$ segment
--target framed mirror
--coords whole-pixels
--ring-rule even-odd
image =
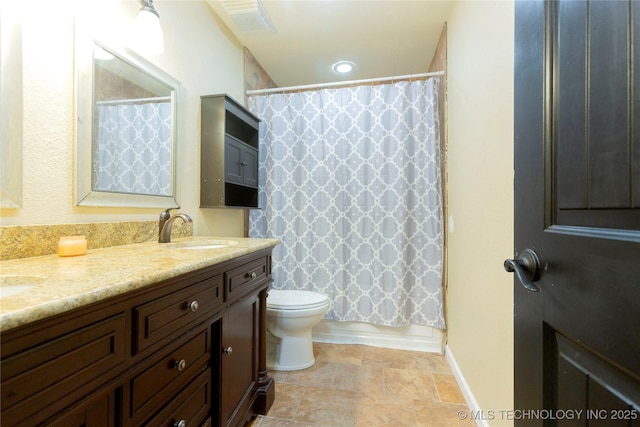
[[[76,33],[77,112],[76,153],[77,190],[76,205],[83,206],[137,207],[177,207],[175,190],[176,172],[175,166],[176,148],[176,122],[180,83],[165,72],[138,55],[127,50],[110,47],[92,38],[79,38]]]
[[[23,123],[22,38],[21,24],[17,16],[13,16],[10,10],[3,9],[0,19],[0,70],[0,208],[18,208],[22,207],[23,159]]]

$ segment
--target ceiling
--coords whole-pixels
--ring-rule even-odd
[[[444,24],[453,6],[454,1],[416,0],[262,0],[263,7],[276,30],[242,31],[223,6],[245,6],[249,4],[255,7],[257,0],[206,0],[212,10],[237,38],[253,55],[279,87],[292,86],[350,80],[377,78],[426,72],[429,66]],[[355,70],[346,75],[339,75],[332,70],[332,65],[341,60],[347,60],[356,64]]]

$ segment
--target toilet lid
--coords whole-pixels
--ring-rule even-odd
[[[292,290],[268,290],[267,306],[268,308],[284,310],[291,309],[303,309],[319,307],[328,303],[328,297],[325,295],[310,291]]]

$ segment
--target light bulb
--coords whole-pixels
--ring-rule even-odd
[[[140,53],[147,53],[158,54],[163,52],[164,48],[164,39],[158,16],[149,10],[141,9],[133,23],[129,46]]]
[[[355,65],[351,62],[347,61],[342,61],[335,63],[332,68],[336,72],[341,74],[345,74],[351,72],[353,69]]]

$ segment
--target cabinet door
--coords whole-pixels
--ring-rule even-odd
[[[245,186],[251,187],[258,188],[258,151],[252,147],[248,146],[245,146],[245,150],[243,152],[242,165],[243,163],[243,182]]]
[[[245,146],[243,143],[228,135],[225,137],[225,182],[232,183],[243,185],[243,153]]]
[[[222,320],[221,359],[221,393],[222,425],[227,426],[233,426],[244,423],[243,419],[251,415],[246,413],[251,403],[251,398],[257,387],[258,375],[258,353],[259,349],[258,340],[259,334],[258,301],[258,294],[253,294],[231,305]]]

